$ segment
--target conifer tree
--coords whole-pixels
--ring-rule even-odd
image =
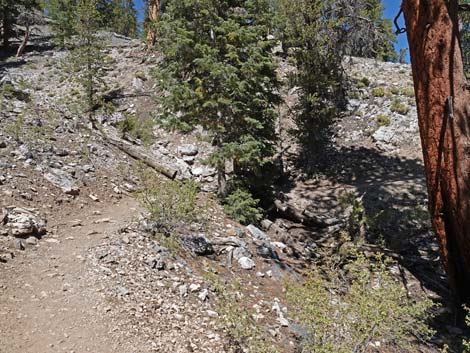
[[[65,47],[68,40],[76,33],[74,24],[77,7],[77,0],[44,0],[44,8],[46,12],[51,18],[53,20],[52,27],[56,43],[61,47]]]
[[[342,65],[343,56],[345,49],[342,29],[343,21],[331,10],[335,8],[335,0],[314,0],[310,1],[296,0],[282,0],[279,5],[282,16],[282,39],[285,47],[290,48],[291,58],[297,70],[290,75],[291,87],[299,87],[299,99],[294,111],[294,118],[297,127],[295,133],[305,150],[304,157],[313,157],[312,149],[323,143],[327,134],[325,133],[331,122],[345,104],[345,91],[346,79]]]
[[[70,68],[72,72],[72,78],[82,87],[86,113],[90,121],[94,126],[94,111],[99,102],[97,93],[104,84],[103,78],[104,72],[104,57],[101,51],[101,42],[97,36],[97,32],[100,28],[101,16],[97,6],[97,0],[79,0],[76,9],[75,19],[73,29],[77,33],[75,46],[69,55]]]
[[[110,28],[115,32],[129,37],[136,38],[138,34],[138,29],[137,10],[135,9],[134,0],[113,0],[112,3],[112,16],[111,14],[112,22]]]
[[[166,9],[159,22],[158,46],[164,54],[164,59],[158,73],[159,81],[162,89],[168,92],[167,96],[161,99],[164,110],[163,119],[168,126],[189,129],[199,124],[211,132],[216,149],[209,161],[217,168],[219,180],[219,191],[221,195],[226,194],[226,162],[232,162],[235,173],[251,172],[255,173],[260,171],[267,158],[273,154],[275,138],[276,105],[281,101],[277,92],[279,84],[275,71],[276,65],[272,55],[273,41],[268,39],[273,14],[270,0],[184,0],[171,0],[166,3]]]
[[[391,20],[384,18],[383,13],[384,7],[381,0],[347,0],[342,3],[343,9],[343,13],[339,14],[343,21],[347,39],[347,54],[362,57],[369,57],[384,60],[397,60],[398,56],[394,49],[393,43],[396,42],[396,36],[392,28]]]

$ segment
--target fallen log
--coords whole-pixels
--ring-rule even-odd
[[[310,212],[306,210],[302,211],[297,208],[282,201],[277,199],[274,203],[278,213],[280,213],[285,219],[308,226],[318,227],[321,228],[325,228],[329,226],[331,222],[323,221],[325,220],[320,219]]]
[[[157,163],[152,156],[146,153],[139,148],[135,147],[130,143],[120,139],[110,136],[103,131],[102,130],[98,130],[103,138],[110,144],[117,148],[131,157],[137,160],[141,161],[156,171],[167,177],[171,179],[175,179],[179,170]]]

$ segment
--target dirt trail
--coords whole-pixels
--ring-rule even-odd
[[[101,353],[140,352],[137,342],[122,342],[112,332],[107,315],[113,304],[105,301],[98,284],[92,283],[87,277],[87,250],[103,242],[107,235],[117,230],[138,213],[136,200],[128,198],[116,204],[99,204],[71,215],[69,219],[62,219],[59,224],[48,224],[49,229],[58,228],[55,233],[44,238],[33,251],[27,250],[14,260],[6,264],[1,264],[0,273],[0,353],[19,353],[88,352]]]

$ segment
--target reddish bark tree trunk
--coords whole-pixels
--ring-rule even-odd
[[[18,49],[17,54],[16,56],[19,57],[23,56],[25,50],[30,36],[30,27],[28,26],[26,26],[25,33],[23,40]]]
[[[458,300],[463,303],[470,303],[470,136],[470,96],[467,86],[459,42],[458,7],[458,0],[404,0],[402,6],[404,12],[410,50],[420,130],[429,198],[429,207],[435,231],[440,241],[444,265],[448,274],[450,284]]]
[[[154,46],[156,41],[156,32],[154,28],[153,27],[154,23],[157,19],[159,14],[159,0],[148,0],[148,4],[147,35],[147,45],[150,46]]]

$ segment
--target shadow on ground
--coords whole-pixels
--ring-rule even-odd
[[[446,276],[441,263],[438,243],[432,231],[427,206],[427,193],[422,160],[390,156],[375,149],[362,147],[342,147],[328,146],[314,151],[297,160],[297,167],[306,177],[298,184],[284,184],[283,193],[290,193],[295,186],[295,194],[310,203],[310,210],[319,213],[337,209],[341,193],[353,191],[361,197],[369,223],[368,241],[386,248],[399,255],[399,264],[413,274],[424,290],[434,292],[438,297],[443,309],[434,319],[432,324],[437,332],[437,339],[441,342],[452,343],[451,349],[459,352],[457,337],[448,328],[455,323],[455,312],[453,308],[453,299],[448,287]],[[330,180],[333,184],[322,187],[320,182],[310,182],[314,180]]]

